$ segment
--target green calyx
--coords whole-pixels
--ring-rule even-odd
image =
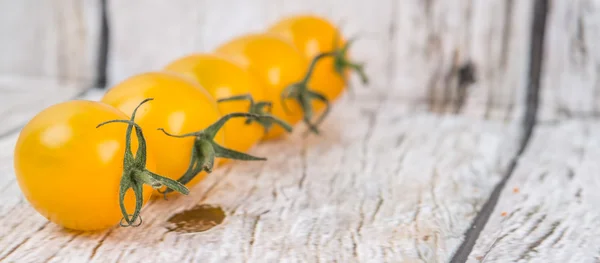
[[[335,50],[333,55],[334,61],[334,70],[343,78],[346,85],[348,82],[344,74],[346,69],[352,70],[359,74],[362,84],[366,84],[370,81],[364,70],[364,64],[360,64],[347,59],[348,55],[348,51],[351,45],[354,43],[355,39],[349,39],[344,46],[340,48]],[[334,41],[334,47],[337,47],[337,41],[338,43],[337,37]]]
[[[244,94],[221,99],[218,100],[218,103],[228,102],[235,101],[247,101],[250,103],[248,113],[253,114],[259,116],[265,116],[269,118],[247,118],[246,122],[247,126],[253,122],[257,122],[259,124],[264,127],[265,135],[275,123],[276,124],[284,128],[286,131],[291,132],[292,128],[289,124],[282,120],[270,114],[272,109],[272,102],[268,101],[263,101],[255,102],[251,94]]]
[[[286,99],[292,99],[298,103],[303,112],[303,121],[314,134],[319,134],[318,126],[322,122],[329,112],[330,108],[329,100],[321,93],[309,89],[308,83],[319,60],[331,56],[335,56],[336,51],[331,52],[327,52],[319,54],[311,61],[307,73],[301,81],[292,84],[285,88],[281,94],[281,102],[283,107],[286,112],[291,113],[286,103]],[[321,115],[314,123],[312,122],[313,116],[312,100],[318,100],[325,104],[324,112]]]
[[[110,123],[123,123],[128,124],[126,132],[124,161],[123,162],[123,171],[120,184],[119,197],[120,208],[123,215],[120,225],[123,227],[133,226],[134,227],[141,225],[142,219],[140,213],[143,203],[143,184],[147,184],[151,186],[155,189],[161,188],[163,186],[186,195],[190,192],[185,186],[176,181],[154,173],[146,169],[146,142],[140,126],[134,122],[136,113],[140,106],[153,99],[150,98],[143,101],[136,107],[131,116],[130,120],[112,120],[101,123],[96,128],[103,126]],[[135,197],[135,209],[133,215],[128,213],[124,203],[125,194],[130,188],[134,191]],[[138,148],[134,158],[131,148],[131,135],[134,127],[138,141]]]
[[[229,120],[233,118],[244,118],[259,121],[264,119],[274,121],[275,117],[268,115],[261,115],[246,113],[231,113],[224,116],[208,127],[203,130],[196,132],[180,135],[171,134],[161,128],[157,129],[169,136],[178,138],[195,137],[194,145],[191,150],[191,156],[188,168],[184,174],[177,181],[184,185],[190,182],[198,174],[202,171],[206,171],[207,173],[211,173],[214,166],[215,158],[226,158],[235,160],[256,161],[264,161],[266,158],[252,156],[247,154],[223,147],[215,142],[214,138],[218,132],[224,125]],[[166,195],[175,189],[167,188],[164,192],[160,192]],[[292,128],[288,125],[282,126],[289,132]]]
[[[290,85],[281,93],[281,102],[285,110],[289,113],[289,109],[286,103],[286,99],[294,99],[299,105],[303,112],[303,121],[314,134],[319,134],[318,127],[329,113],[330,109],[330,101],[322,94],[308,88],[308,83],[318,62],[323,59],[328,57],[332,57],[334,61],[334,71],[341,76],[347,86],[348,82],[345,76],[345,70],[349,69],[353,70],[359,74],[363,84],[368,84],[368,78],[364,70],[364,65],[353,62],[346,58],[350,47],[355,39],[349,39],[343,47],[337,49],[338,37],[334,38],[334,47],[332,51],[320,53],[313,58],[310,64],[306,74],[301,81]],[[321,101],[325,106],[323,113],[313,122],[313,110],[311,102],[314,100]]]

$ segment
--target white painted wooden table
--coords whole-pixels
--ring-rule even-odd
[[[576,0],[404,1],[394,0],[361,1],[231,0],[216,1],[108,0],[106,4],[108,31],[102,25],[101,0],[67,0],[43,7],[36,1],[0,0],[0,33],[7,38],[0,42],[0,253],[0,262],[466,262],[600,262],[600,176],[600,123],[597,118],[600,107],[600,50],[600,0]],[[153,201],[143,210],[144,224],[138,228],[116,228],[96,233],[66,232],[37,214],[23,198],[13,176],[12,151],[20,127],[43,107],[72,98],[99,98],[101,91],[90,88],[106,81],[111,85],[135,73],[159,69],[177,56],[197,51],[208,51],[235,35],[258,30],[286,14],[311,11],[344,22],[344,33],[362,35],[354,50],[356,58],[367,62],[372,84],[368,87],[355,86],[356,97],[345,96],[336,104],[321,137],[304,137],[298,132],[285,141],[265,143],[253,149],[254,154],[270,157],[264,164],[235,162],[214,172],[187,197]],[[202,232],[188,215],[185,223],[178,218],[203,204],[222,208],[227,216],[221,224]]]

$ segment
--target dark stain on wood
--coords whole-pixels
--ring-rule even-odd
[[[457,93],[457,100],[455,108],[456,112],[460,112],[465,102],[467,95],[468,87],[472,84],[476,82],[476,72],[475,65],[470,61],[468,61],[459,67],[456,73],[458,78]]]
[[[539,179],[540,182],[543,182],[546,177],[548,173],[549,172],[542,172],[544,173],[540,174]]]
[[[577,203],[581,203],[582,192],[582,188],[579,188],[577,192],[575,193],[575,197],[577,201]]]
[[[171,231],[186,233],[203,232],[209,230],[222,223],[226,216],[225,213],[221,207],[204,204],[195,206],[191,209],[184,211],[174,215],[166,221],[170,224],[166,227]]]
[[[464,86],[465,87],[476,82],[476,76],[475,65],[470,61],[468,61],[462,65],[458,70],[458,82],[459,88]]]
[[[576,173],[572,170],[574,169],[569,168],[567,174],[568,179],[571,180],[574,178],[575,174]]]

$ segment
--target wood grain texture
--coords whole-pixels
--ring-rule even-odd
[[[12,76],[6,76],[0,75],[0,124],[0,137],[16,131],[40,111],[53,104],[74,98],[86,91],[89,87],[90,83],[86,81],[79,82],[77,81],[61,80],[58,78],[28,78]]]
[[[345,262],[420,262],[446,262],[458,246],[476,213],[502,175],[517,146],[519,134],[518,127],[499,121],[485,121],[459,116],[438,116],[427,113],[424,106],[366,97],[355,101],[344,100],[336,104],[332,117],[326,122],[323,137],[303,137],[300,127],[292,137],[282,141],[263,144],[253,150],[253,154],[270,157],[267,162],[244,163],[238,162],[220,168],[195,188],[190,196],[165,200],[157,199],[143,210],[144,224],[138,228],[116,228],[97,233],[82,233],[65,231],[41,217],[24,201],[14,180],[11,164],[14,135],[0,142],[0,185],[4,190],[0,192],[0,233],[0,261],[38,262],[42,261],[143,262],[241,262],[296,262],[300,261]],[[206,232],[196,233],[180,233],[172,230],[167,221],[172,215],[190,208],[198,204],[220,205],[228,214],[222,224]]]
[[[550,4],[547,25],[546,42],[542,82],[543,86],[540,111],[540,121],[548,120],[565,119],[571,117],[586,117],[597,116],[600,108],[600,52],[596,48],[600,42],[600,1],[590,0],[582,0],[568,1],[552,0]]]
[[[3,39],[0,44],[0,76],[5,76],[36,79],[43,78],[56,78],[61,80],[78,81],[87,81],[91,85],[95,79],[96,73],[97,49],[99,42],[99,32],[100,12],[98,0],[62,0],[46,1],[24,0],[20,1],[0,0],[0,34]]]
[[[112,36],[110,41],[109,68],[109,82],[113,84],[135,74],[147,71],[158,70],[174,59],[193,52],[210,52],[220,44],[234,37],[247,33],[264,31],[272,23],[286,15],[307,12],[323,15],[335,23],[342,22],[344,32],[350,36],[360,32],[362,39],[356,43],[354,55],[360,60],[366,60],[369,65],[368,72],[375,76],[373,86],[380,87],[388,83],[385,73],[389,59],[387,55],[391,47],[389,41],[389,29],[392,15],[391,0],[379,0],[376,5],[362,1],[346,1],[342,0],[322,1],[269,0],[249,1],[241,0],[207,1],[183,0],[174,4],[170,1],[161,0],[143,1],[139,0],[127,1],[117,1],[109,0],[109,13]]]
[[[115,1],[109,1],[109,12],[112,36],[111,41],[109,76],[111,85],[137,73],[159,69],[175,58],[194,52],[209,52],[221,43],[242,34],[264,30],[267,26],[286,15],[300,13],[317,13],[342,26],[345,36],[360,36],[353,49],[353,55],[357,60],[365,62],[373,83],[367,88],[354,84],[358,94],[377,94],[427,102],[432,110],[438,112],[465,113],[473,116],[511,120],[519,119],[523,115],[533,1],[507,1],[503,0],[485,1],[402,1],[380,0],[375,4],[363,1],[334,0],[330,1],[263,0],[250,2],[243,0],[209,1],[178,1],[177,5],[165,0],[141,1]]]
[[[483,117],[505,119],[519,119],[523,113],[525,96],[533,1],[466,1],[397,1],[395,16],[397,20],[393,30],[396,41],[393,55],[396,59],[394,74],[394,86],[400,94],[429,100],[433,111],[440,112],[460,112],[465,110],[467,114]]]
[[[600,258],[600,232],[596,226],[600,216],[598,206],[600,181],[597,176],[600,154],[600,124],[596,121],[584,121],[570,120],[559,124],[545,125],[538,125],[531,143],[521,159],[515,173],[509,181],[498,204],[474,249],[470,258],[471,262],[597,262]]]

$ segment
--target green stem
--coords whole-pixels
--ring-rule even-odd
[[[309,130],[316,134],[319,134],[318,125],[321,121],[318,121],[317,124],[312,123],[313,111],[311,101],[315,99],[324,102],[327,108],[319,118],[321,120],[325,118],[329,111],[329,102],[324,95],[308,88],[308,84],[318,62],[323,59],[329,57],[335,57],[338,52],[336,51],[331,51],[318,54],[312,60],[305,75],[301,81],[287,86],[281,94],[280,98],[283,109],[290,115],[290,112],[286,102],[287,99],[292,99],[296,101],[301,108],[303,113],[303,121],[308,126]],[[324,100],[320,99],[324,97]]]
[[[267,158],[258,157],[226,148],[218,144],[214,141],[214,137],[227,121],[233,118],[248,118],[254,120],[262,120],[264,119],[273,121],[277,118],[269,115],[261,115],[249,113],[236,113],[227,114],[208,127],[203,130],[182,135],[175,135],[168,132],[161,128],[158,128],[167,136],[178,138],[195,136],[195,141],[193,147],[189,165],[186,171],[177,181],[181,184],[187,184],[197,176],[200,172],[205,171],[211,174],[214,164],[215,158],[225,158],[234,160],[257,161],[263,161]],[[168,188],[162,193],[166,195],[175,189]],[[291,131],[291,126],[284,127]]]
[[[348,82],[344,74],[346,69],[350,69],[358,73],[360,77],[363,84],[368,84],[369,80],[364,70],[364,64],[360,64],[347,59],[348,55],[348,51],[356,39],[352,38],[347,41],[345,45],[340,48],[336,50],[334,57],[334,69],[340,76],[346,84]],[[336,45],[333,47],[337,47],[337,43],[333,45]]]
[[[120,184],[119,193],[119,204],[123,217],[120,223],[121,226],[126,227],[130,226],[134,227],[139,226],[142,222],[140,212],[143,205],[143,185],[147,184],[155,188],[159,188],[164,185],[171,189],[175,190],[187,195],[189,192],[187,188],[176,181],[153,173],[146,169],[146,142],[141,127],[134,122],[136,113],[140,106],[153,99],[146,99],[139,104],[133,112],[130,120],[110,120],[102,123],[97,126],[98,128],[111,123],[124,123],[128,125],[125,138],[125,150],[123,162],[123,171]],[[133,214],[129,214],[124,203],[125,196],[129,188],[133,190],[135,197],[135,208]],[[134,157],[131,148],[131,133],[134,128],[138,139],[138,148]]]
[[[251,94],[243,94],[239,95],[221,99],[218,100],[219,103],[225,102],[238,101],[248,101],[250,104],[248,111],[248,113],[265,117],[260,119],[251,118],[247,118],[246,124],[249,125],[252,121],[256,121],[259,124],[265,129],[266,134],[275,123],[285,129],[287,132],[291,132],[293,128],[289,124],[282,120],[270,114],[272,107],[272,102],[268,101],[263,101],[255,102]]]
[[[360,75],[361,80],[364,84],[368,84],[368,77],[364,70],[364,65],[356,63],[346,59],[348,51],[355,39],[348,40],[344,46],[338,49],[338,36],[336,35],[333,42],[334,44],[333,51],[325,52],[316,55],[312,60],[305,75],[302,80],[287,86],[281,94],[280,98],[283,109],[290,115],[290,111],[286,103],[286,99],[292,99],[296,101],[303,111],[303,120],[312,133],[319,134],[318,127],[330,111],[330,104],[327,98],[321,93],[309,89],[308,84],[316,66],[319,61],[327,57],[333,57],[334,61],[334,71],[341,76],[345,84],[349,84],[344,73],[347,68],[352,69]],[[325,110],[313,124],[312,120],[313,114],[311,100],[318,100],[325,104]]]
[[[323,59],[327,57],[334,57],[336,56],[338,52],[336,51],[330,51],[332,52],[327,52],[321,53],[315,56],[312,60],[310,64],[306,74],[301,82],[306,84],[307,83],[308,83],[318,62]]]

